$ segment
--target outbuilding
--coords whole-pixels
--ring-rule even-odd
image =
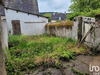
[[[16,35],[20,34],[25,35],[34,35],[38,34],[38,35],[46,33],[45,32],[45,26],[48,22],[48,18],[40,15],[27,12],[23,11],[10,8],[5,8],[5,12],[6,20],[8,25],[9,35]]]

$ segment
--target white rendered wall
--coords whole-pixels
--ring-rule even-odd
[[[5,9],[6,18],[8,25],[9,32],[11,32],[11,36],[13,34],[12,23],[11,24],[12,20],[20,20],[21,32],[23,35],[30,35],[41,34],[45,33],[45,26],[47,22],[48,24],[48,19],[44,17],[42,17],[35,15],[25,13],[21,12],[18,12],[14,10],[8,9],[7,10]]]

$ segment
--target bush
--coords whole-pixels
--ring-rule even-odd
[[[95,9],[97,10],[92,10],[89,12],[81,12],[82,17],[83,16],[90,17],[94,17],[98,14],[100,14],[100,9]]]
[[[81,12],[75,12],[67,15],[68,19],[73,20],[75,20],[73,19],[77,16],[83,16],[90,17],[94,17],[98,14],[100,14],[100,7],[99,9],[93,10],[93,9],[88,12],[87,11]]]
[[[67,15],[67,18],[70,20],[74,20],[75,17],[80,15],[80,13],[76,12],[75,13],[71,13]]]

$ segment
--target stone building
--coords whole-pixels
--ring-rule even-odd
[[[39,34],[37,35],[41,34],[44,34],[45,32],[45,26],[48,22],[48,18],[40,15],[27,12],[23,11],[10,8],[5,8],[5,10],[6,20],[8,25],[8,29],[9,35],[13,35],[11,34],[16,35],[20,34],[25,35],[34,35]]]

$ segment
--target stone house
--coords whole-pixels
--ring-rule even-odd
[[[63,20],[67,19],[66,14],[67,13],[52,13],[51,18],[51,22],[54,22]]]

